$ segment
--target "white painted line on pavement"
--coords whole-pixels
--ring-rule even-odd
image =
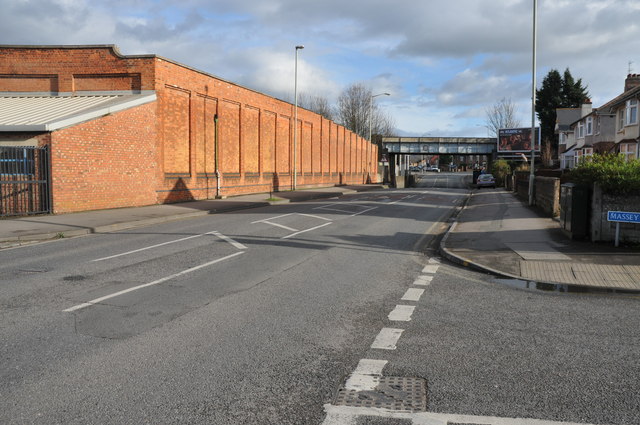
[[[162,283],[175,278],[198,270],[237,256],[243,254],[244,250],[230,255],[190,268],[180,272],[157,280],[152,282],[140,285],[124,290],[89,301],[64,310],[64,312],[73,312],[88,307],[109,299],[131,292],[144,288]]]
[[[227,236],[224,235],[216,231],[212,231],[214,232],[210,232],[219,238],[229,243],[233,246],[240,250],[247,249],[247,247],[240,243]]]
[[[306,214],[300,213],[298,215],[310,217],[319,219],[327,221],[333,221],[333,220],[323,217],[315,215],[310,214]]]
[[[294,232],[299,230],[294,228],[293,228],[277,223],[273,223],[269,221],[263,220],[262,222],[266,224],[268,224],[285,229],[285,230],[294,231]]]
[[[428,265],[427,265],[423,268],[422,272],[425,273],[435,274],[437,271],[439,267],[439,264],[430,264]]]
[[[295,213],[288,213],[286,214],[285,214],[277,216],[251,222],[251,224],[254,224],[276,219],[292,215]]]
[[[396,350],[396,344],[401,335],[404,330],[402,329],[387,328],[383,328],[378,335],[371,346],[371,348],[376,349]]]
[[[441,262],[442,261],[438,258],[431,258],[427,261],[431,264],[440,264]]]
[[[366,213],[366,212],[370,211],[374,209],[376,209],[379,207],[372,207],[370,208],[369,208],[360,212],[352,214],[351,217]]]
[[[507,425],[591,425],[586,423],[568,422],[521,418],[513,418],[456,414],[427,412],[420,412],[412,413],[372,407],[363,407],[337,406],[325,403],[324,408],[327,415],[321,425],[354,425],[359,423],[358,418],[375,417],[400,420],[409,421],[414,425],[447,425],[451,423],[468,424]]]
[[[330,221],[329,223],[327,223],[317,226],[304,230],[282,237],[281,239],[287,239],[303,233],[315,230],[326,226],[332,224]]]
[[[424,292],[424,289],[414,288],[408,288],[406,292],[401,299],[401,300],[406,301],[419,301],[420,298]]]
[[[420,276],[414,280],[413,285],[426,286],[428,286],[431,282],[433,278],[433,276]]]
[[[394,321],[410,321],[413,313],[415,309],[415,306],[401,305],[397,305],[394,309],[388,316],[389,320]]]
[[[146,247],[126,252],[106,257],[91,260],[91,262],[95,262],[102,261],[139,252],[179,242],[207,235],[215,235],[216,232],[210,232],[202,234],[195,235],[175,240],[153,245]]]
[[[365,359],[361,359],[355,371],[350,375],[345,384],[345,388],[349,390],[362,391],[371,391],[375,389],[379,383],[379,378],[382,374],[382,370],[388,362],[385,360]]]

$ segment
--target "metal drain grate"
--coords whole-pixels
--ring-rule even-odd
[[[339,389],[334,405],[356,407],[373,407],[399,411],[420,412],[426,411],[427,405],[427,393],[426,380],[421,378],[409,377],[380,377],[379,382],[375,389],[370,391],[363,391],[349,390],[342,387]]]

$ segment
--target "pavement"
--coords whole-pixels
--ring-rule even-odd
[[[571,240],[563,233],[558,220],[543,215],[534,207],[530,207],[512,192],[499,189],[474,189],[440,244],[441,254],[451,261],[502,277],[505,282],[521,288],[563,292],[587,292],[640,293],[640,249],[614,247],[614,243],[598,243]]]
[[[441,255],[453,262],[501,277],[505,283],[524,288],[564,292],[579,291],[640,293],[640,251],[627,248],[614,248],[613,243],[604,244],[570,240],[562,231],[558,222],[541,214],[518,199],[514,194],[503,189],[474,189],[458,212],[453,223],[440,242]],[[116,231],[205,215],[290,202],[300,202],[315,199],[330,198],[363,191],[386,189],[384,185],[369,184],[332,187],[274,193],[275,200],[267,194],[251,194],[224,199],[208,200],[130,208],[111,209],[65,214],[0,219],[0,248],[8,248],[53,239]]]

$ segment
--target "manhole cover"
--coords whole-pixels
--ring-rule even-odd
[[[420,412],[426,411],[427,403],[426,380],[421,378],[409,377],[380,377],[378,385],[372,390],[360,391],[347,389],[343,387],[338,390],[335,405],[355,407],[373,407],[399,411]]]

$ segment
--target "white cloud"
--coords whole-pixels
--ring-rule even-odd
[[[528,0],[433,0],[418,2],[414,0],[241,0],[0,0],[0,25],[3,29],[3,44],[117,44],[124,54],[154,53],[277,97],[292,98],[294,45],[307,45],[299,59],[299,85],[301,92],[323,95],[333,101],[345,85],[362,81],[377,92],[391,92],[392,96],[383,100],[400,128],[408,132],[473,131],[484,133],[482,111],[497,100],[508,97],[521,106],[526,119],[530,97],[532,2]],[[549,69],[568,69],[588,86],[595,105],[605,102],[622,91],[629,60],[634,62],[634,72],[640,72],[640,59],[636,42],[640,37],[640,3],[634,0],[539,0],[538,5],[538,85]]]

